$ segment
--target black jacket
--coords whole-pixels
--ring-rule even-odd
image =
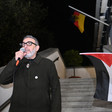
[[[29,60],[25,58],[24,57],[16,68],[16,63],[15,59],[12,59],[5,68],[0,75],[0,83],[3,84],[9,83],[12,82],[14,83],[13,92],[11,100],[10,112],[61,112],[61,96],[59,79],[54,63],[48,59],[44,58],[39,55],[37,55],[37,57],[33,60]]]

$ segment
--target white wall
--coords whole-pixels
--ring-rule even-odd
[[[102,0],[102,2],[101,7],[102,5],[101,9],[101,13],[105,13],[107,8],[107,4],[108,0]]]
[[[12,84],[11,84],[4,86],[5,85],[1,85],[0,88],[0,105],[4,104],[2,103],[8,100],[11,96],[12,94],[13,88]]]
[[[66,75],[67,79],[68,78],[75,75],[76,76],[78,76],[82,78],[96,78],[96,74],[95,69],[94,67],[78,67],[76,68],[67,68],[66,72],[67,70]],[[75,69],[75,72],[74,70]]]
[[[64,78],[66,78],[66,68],[61,58],[61,56],[60,56],[58,51],[55,52],[47,57],[47,58],[52,60],[52,61],[58,57],[60,58],[55,62],[55,67],[56,65],[57,72],[59,76],[59,77],[63,79]]]

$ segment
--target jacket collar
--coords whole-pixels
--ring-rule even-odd
[[[24,56],[23,61],[20,62],[27,63],[31,61],[33,61],[38,64],[41,60],[43,58],[37,53],[35,58],[33,59],[26,59]]]
[[[38,54],[37,53],[35,60],[34,58],[34,62],[38,63],[37,64],[41,61],[42,57]]]

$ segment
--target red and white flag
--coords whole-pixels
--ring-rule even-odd
[[[96,52],[98,53],[94,52],[96,53],[80,53],[80,55],[86,55],[90,60],[93,64],[95,68],[96,74],[96,82],[97,80],[96,86],[96,90],[94,96],[95,98],[103,100],[112,102],[112,53],[108,53],[98,52],[100,53]]]

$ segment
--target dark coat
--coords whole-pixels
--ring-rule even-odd
[[[21,61],[17,67],[15,66],[16,62],[15,59],[12,59],[8,64],[0,75],[0,83],[3,84],[9,83],[12,82],[14,83],[13,92],[11,100],[10,112],[61,112],[61,96],[59,79],[54,63],[48,59],[44,58],[39,55],[37,55],[37,57],[33,60],[29,60],[25,58],[21,60]]]

